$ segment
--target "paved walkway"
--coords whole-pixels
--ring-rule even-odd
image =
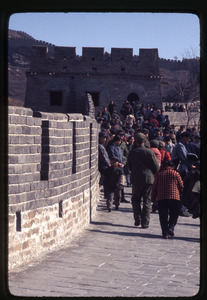
[[[39,262],[35,262],[19,270],[14,271],[9,274],[9,288],[12,295],[27,296],[61,296],[70,297],[83,296],[87,297],[96,296],[122,296],[126,297],[161,296],[165,297],[192,296],[198,293],[200,280],[200,228],[199,219],[194,220],[190,217],[180,217],[175,232],[176,236],[172,239],[165,240],[161,238],[161,231],[157,212],[151,215],[151,221],[148,229],[134,226],[131,203],[122,203],[119,211],[112,210],[110,214],[105,208],[105,202],[102,197],[99,203],[97,218],[86,229],[82,235],[75,240],[68,246],[47,254]],[[127,200],[131,198],[131,188],[125,188]]]

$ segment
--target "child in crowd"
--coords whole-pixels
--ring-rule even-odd
[[[105,181],[104,183],[106,190],[107,201],[106,201],[108,212],[112,212],[111,211],[113,204],[113,197],[114,195],[114,199],[115,209],[118,210],[119,208],[121,197],[121,189],[123,188],[124,182],[124,175],[123,171],[119,166],[119,161],[117,157],[112,157],[111,160],[111,166],[106,169],[104,173],[105,177]]]

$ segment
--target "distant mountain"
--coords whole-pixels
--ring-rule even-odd
[[[13,105],[22,106],[24,105],[25,94],[26,88],[26,73],[29,69],[30,62],[31,50],[33,45],[40,45],[48,47],[48,52],[52,54],[54,46],[51,44],[44,41],[40,41],[35,39],[27,33],[21,31],[9,30],[8,35],[8,80],[9,78],[8,87],[8,95],[9,105]]]

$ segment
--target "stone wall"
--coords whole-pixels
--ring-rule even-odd
[[[177,131],[181,125],[183,125],[190,128],[195,127],[198,129],[200,129],[200,113],[198,112],[194,112],[187,114],[187,112],[164,112],[164,115],[168,115],[169,117],[170,123],[171,125],[174,124]]]
[[[99,197],[99,173],[97,168],[98,144],[98,138],[99,126],[95,120],[80,114],[54,114],[38,112],[34,112],[30,109],[15,107],[9,107],[8,146],[8,239],[9,269],[35,258],[44,252],[69,243],[93,218],[96,212],[97,201]]]
[[[37,110],[53,112],[69,112],[86,114],[87,101],[86,100],[86,95],[91,93],[96,112],[103,109],[103,106],[108,105],[112,99],[116,105],[119,113],[121,107],[130,94],[136,94],[137,98],[143,103],[156,103],[161,109],[161,97],[158,49],[140,49],[138,58],[133,56],[133,49],[129,48],[111,48],[111,54],[106,55],[103,48],[98,48],[82,47],[82,57],[76,56],[76,47],[54,47],[54,58],[49,56],[47,47],[33,46],[32,51],[30,65],[30,69],[27,73],[27,83],[25,101],[25,106]],[[59,97],[55,104],[51,99],[51,95],[55,93],[59,93]],[[96,100],[94,100],[93,94],[95,94]]]

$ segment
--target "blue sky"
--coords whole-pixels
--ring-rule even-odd
[[[111,47],[133,48],[133,55],[139,55],[139,48],[158,48],[160,58],[172,59],[176,56],[180,59],[189,54],[193,55],[200,56],[200,28],[199,19],[196,15],[187,13],[80,13],[18,13],[11,15],[9,22],[9,29],[24,31],[36,39],[52,43],[58,46],[65,46],[76,47],[76,53],[81,56],[83,47],[104,47],[106,52],[111,52]]]

